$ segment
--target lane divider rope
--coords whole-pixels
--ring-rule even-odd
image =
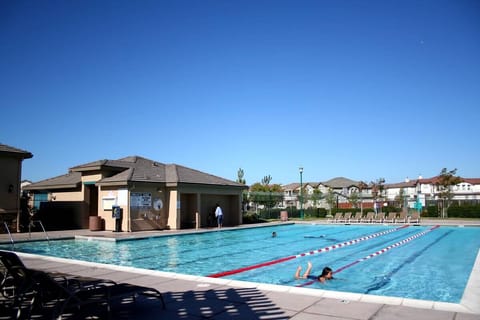
[[[351,240],[336,244],[323,248],[315,250],[281,258],[274,260],[253,265],[231,270],[217,273],[209,275],[206,277],[218,278],[240,273],[247,271],[264,267],[280,263],[298,258],[321,253],[328,252],[340,248],[352,245],[364,241],[381,236],[403,229],[409,227],[409,225],[403,225],[403,226],[366,236]]]
[[[359,263],[370,259],[380,255],[394,248],[396,248],[402,245],[420,237],[440,227],[441,226],[437,225],[429,229],[416,234],[412,236],[395,243],[375,252],[368,255],[353,262],[341,267],[333,272],[332,275],[340,272]],[[296,286],[298,287],[302,287],[310,285],[318,281],[316,280],[312,280]]]
[[[374,283],[368,287],[364,293],[368,294],[373,291],[379,290],[390,282],[393,275],[394,275],[403,268],[406,264],[411,264],[419,257],[432,247],[437,244],[449,235],[454,230],[448,230],[437,238],[432,241],[431,243],[424,247],[419,251],[415,252],[404,261],[396,266],[395,268],[381,278],[381,280]]]

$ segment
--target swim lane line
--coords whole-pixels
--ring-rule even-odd
[[[416,252],[410,256],[406,260],[399,264],[392,270],[390,272],[383,276],[381,280],[376,282],[366,289],[365,294],[367,294],[373,291],[379,290],[390,282],[392,276],[400,270],[407,264],[411,264],[419,257],[432,247],[449,235],[454,230],[448,230],[448,231],[432,241],[432,242],[420,250]]]
[[[437,225],[429,229],[416,234],[412,236],[395,243],[375,252],[368,255],[353,262],[341,267],[333,272],[332,275],[340,272],[359,263],[375,257],[380,255],[392,249],[400,246],[422,236],[440,227],[441,226]],[[318,281],[316,280],[312,280],[296,286],[297,287],[302,287],[310,285]]]
[[[253,265],[231,270],[217,273],[209,275],[206,277],[218,278],[240,273],[247,271],[264,267],[280,263],[302,257],[320,253],[324,252],[328,252],[338,248],[341,248],[374,238],[397,231],[408,227],[410,225],[403,225],[403,226],[366,236],[352,240],[347,241],[330,246],[311,251],[274,260]]]

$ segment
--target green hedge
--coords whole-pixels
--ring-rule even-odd
[[[294,207],[289,207],[284,209],[278,209],[278,208],[267,210],[269,209],[260,210],[258,213],[258,219],[280,219],[280,211],[288,211],[288,218],[301,218],[301,210]],[[309,218],[325,218],[326,214],[327,214],[327,210],[323,208],[309,208],[303,210],[304,217]],[[245,214],[244,219],[245,221]]]
[[[439,217],[440,215],[440,213],[437,206],[426,206],[422,212],[422,217]]]
[[[463,218],[480,218],[480,205],[465,205],[461,206],[453,205],[448,208],[448,217]]]
[[[256,214],[251,212],[245,215],[244,216],[244,221],[253,222],[258,222],[265,219],[280,219],[280,211],[288,211],[288,218],[300,218],[301,216],[300,210],[294,207],[289,207],[285,209],[279,209],[261,210]],[[455,218],[480,218],[480,205],[464,205],[460,206],[456,205],[451,205],[448,210],[448,217]],[[304,210],[304,218],[325,218],[328,212],[328,210],[324,208],[309,208]],[[440,217],[440,212],[437,206],[427,206],[422,211],[422,217]],[[332,215],[334,215],[338,212],[350,212],[354,213],[361,210],[359,208],[343,209],[334,208],[332,211]],[[388,213],[391,212],[400,212],[402,209],[391,206],[382,207],[382,212]],[[373,208],[364,208],[363,212],[373,211]]]
[[[448,208],[448,212],[447,213],[448,217],[453,218],[480,218],[480,205],[463,205],[459,206],[455,204]],[[427,217],[440,217],[441,213],[440,209],[435,205],[430,206],[426,206],[422,212],[422,216]]]
[[[243,224],[247,224],[258,223],[263,222],[263,220],[261,220],[259,216],[254,213],[250,212],[246,212],[248,213],[244,213],[242,219],[243,217],[242,222]]]

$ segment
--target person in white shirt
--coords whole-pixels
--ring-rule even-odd
[[[217,218],[218,228],[222,228],[223,222],[223,212],[219,204],[218,203],[216,204],[215,217]]]

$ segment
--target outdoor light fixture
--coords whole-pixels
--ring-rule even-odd
[[[9,184],[8,189],[8,193],[13,193],[14,187],[14,185],[13,184]]]
[[[299,168],[300,176],[300,217],[303,221],[304,218],[303,205],[303,188],[302,181],[303,167],[301,167]]]

